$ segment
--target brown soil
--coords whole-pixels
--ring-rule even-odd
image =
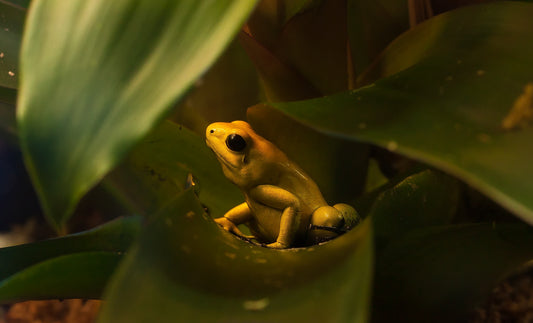
[[[503,282],[494,289],[484,307],[477,309],[471,323],[524,323],[533,322],[533,269],[529,271],[511,278]]]
[[[95,322],[102,301],[92,300],[71,299],[62,301],[57,300],[35,301],[30,301],[13,304],[6,313],[5,322],[8,323],[90,323]],[[0,322],[3,320],[0,316]]]

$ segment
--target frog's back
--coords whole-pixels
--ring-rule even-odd
[[[291,162],[289,162],[284,168],[284,170],[279,178],[278,186],[288,191],[298,197],[303,212],[310,215],[316,209],[327,204],[322,195],[316,183],[297,165]]]

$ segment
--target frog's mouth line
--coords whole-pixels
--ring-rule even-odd
[[[214,149],[212,147],[209,140],[207,139],[206,138],[206,143],[207,145],[213,152],[217,157],[220,160],[227,166],[232,168],[233,169],[237,169],[237,167],[232,164],[223,156]]]

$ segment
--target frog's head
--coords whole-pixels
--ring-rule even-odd
[[[272,161],[276,161],[280,158],[279,153],[283,154],[272,144],[254,132],[250,125],[246,122],[242,121],[234,121],[230,123],[219,122],[209,125],[206,129],[206,143],[214,152],[222,167],[225,176],[238,186],[243,187],[254,184],[253,182],[262,180],[266,173],[270,171]]]

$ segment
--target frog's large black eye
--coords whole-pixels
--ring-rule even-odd
[[[226,144],[229,149],[236,152],[240,152],[244,150],[246,146],[246,142],[243,138],[243,137],[237,134],[230,134],[226,139]]]

